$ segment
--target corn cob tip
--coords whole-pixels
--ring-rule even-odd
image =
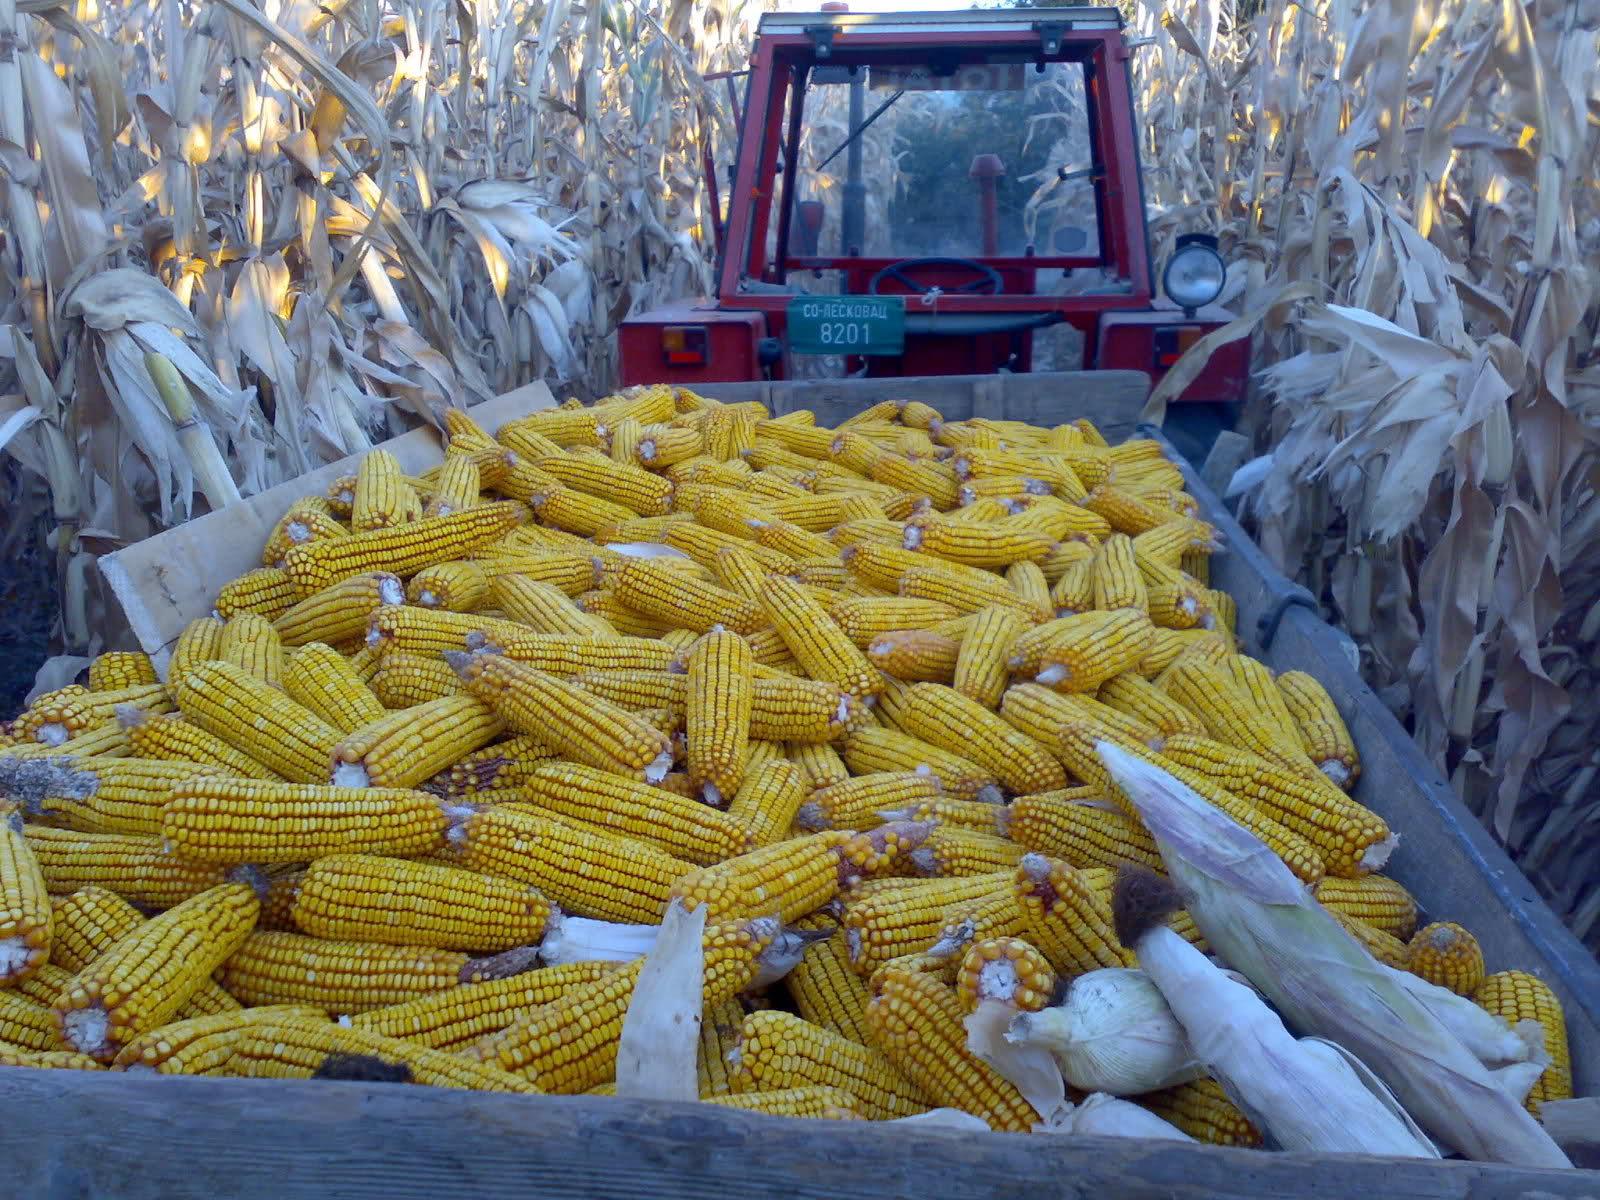
[[[483,649],[474,649],[471,642],[474,635],[468,634],[468,649],[464,651],[444,651],[443,656],[447,663],[463,681],[472,679],[475,658],[480,654],[494,652],[485,638],[483,644]]]
[[[259,902],[264,904],[267,900],[270,891],[271,879],[262,867],[252,864],[244,864],[229,869],[224,877],[231,883],[242,883],[250,887],[255,893]]]
[[[334,766],[330,775],[330,783],[336,786],[352,788],[364,788],[370,786],[370,778],[364,763],[339,761]]]
[[[756,977],[748,987],[752,989],[769,986],[782,980],[800,963],[811,946],[830,939],[837,930],[837,925],[830,925],[816,930],[804,930],[789,926],[783,927],[774,937],[770,945],[758,955]]]
[[[60,1032],[63,1041],[76,1052],[97,1058],[108,1057],[112,1047],[110,1039],[110,1018],[106,1008],[97,1003],[86,1007],[71,1010],[60,1016]]]
[[[114,715],[119,727],[125,731],[140,727],[150,719],[152,714],[144,709],[132,704],[120,704],[115,707]]]
[[[794,822],[797,827],[808,832],[816,832],[829,827],[829,821],[823,808],[820,804],[813,802],[806,802],[797,810]]]
[[[485,957],[470,959],[461,967],[460,982],[464,984],[506,979],[525,973],[538,965],[539,945],[526,945]]]
[[[61,756],[27,759],[12,757],[0,758],[0,795],[11,799],[27,814],[37,816],[44,812],[46,800],[84,800],[93,795],[98,785],[98,777],[91,772],[77,769],[78,758]],[[21,816],[13,811],[12,817],[20,822]]]

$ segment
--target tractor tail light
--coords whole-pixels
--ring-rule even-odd
[[[696,325],[675,325],[661,327],[661,342],[664,359],[667,364],[674,366],[703,366],[708,362],[709,336],[707,327]]]
[[[1174,365],[1182,354],[1203,336],[1203,330],[1194,326],[1157,327],[1154,332],[1153,365],[1157,370],[1164,370]]]

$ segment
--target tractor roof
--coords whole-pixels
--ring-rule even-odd
[[[1123,27],[1121,13],[1113,7],[1068,6],[1064,7],[907,12],[785,12],[762,14],[757,35],[806,35],[822,28],[831,28],[838,33],[870,31],[874,34],[949,34],[966,36],[1027,31],[1044,22],[1075,30],[1117,30]]]

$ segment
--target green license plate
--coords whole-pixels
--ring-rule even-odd
[[[835,297],[796,297],[787,304],[787,340],[789,352],[805,354],[900,355],[904,348],[905,324],[904,298],[897,296],[839,296]]]

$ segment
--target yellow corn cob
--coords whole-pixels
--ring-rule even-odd
[[[524,972],[504,979],[464,985],[356,1014],[351,1018],[350,1027],[435,1048],[453,1049],[512,1025],[524,1012],[554,1001],[576,986],[593,982],[619,970],[622,964],[607,962],[578,962]]]
[[[894,631],[923,629],[958,615],[953,608],[935,601],[901,597],[862,597],[844,599],[833,605],[832,616],[841,629],[858,648],[866,649],[878,635]]]
[[[298,503],[322,501],[317,510],[329,512],[341,520],[347,520],[353,509],[356,474],[346,474],[335,478],[329,485],[323,498],[308,497]]]
[[[1022,528],[997,522],[985,523],[958,521],[922,516],[907,522],[904,547],[966,566],[989,568],[1005,567],[1016,562],[1043,559],[1059,539],[1041,531]]]
[[[443,659],[396,652],[383,656],[382,664],[374,676],[369,690],[383,708],[402,709],[462,693],[463,686],[458,675]]]
[[[1229,1100],[1220,1085],[1208,1077],[1136,1097],[1136,1102],[1199,1141],[1212,1144],[1255,1148],[1263,1144],[1262,1135],[1243,1113]]]
[[[1328,909],[1337,921],[1378,961],[1397,970],[1404,971],[1408,969],[1409,953],[1406,944],[1391,934],[1347,915],[1335,909]]]
[[[550,904],[535,888],[457,868],[368,855],[331,855],[312,862],[299,886],[293,909],[294,922],[303,931],[325,938],[425,946],[481,952],[497,952],[540,941],[552,912]]]
[[[403,1066],[409,1081],[439,1087],[513,1093],[535,1093],[540,1089],[524,1079],[450,1053],[308,1017],[286,1016],[267,1021],[252,1022],[240,1030],[233,1044],[229,1070],[244,1078],[311,1078],[330,1059],[351,1055]]]
[[[785,572],[793,566],[793,560],[787,555],[761,546],[742,538],[690,522],[676,524],[661,540],[666,544],[680,550],[705,569],[712,571],[726,588],[748,599],[759,596],[759,587],[751,590],[750,581],[760,583],[769,571]]]
[[[247,572],[224,584],[218,593],[214,608],[215,615],[224,620],[246,613],[256,614],[271,621],[293,606],[298,598],[298,590],[286,572],[279,567],[262,567]]]
[[[635,712],[650,709],[682,710],[686,702],[687,682],[685,675],[664,670],[632,670],[586,672],[575,677],[573,682],[599,698],[626,710]],[[699,642],[699,637],[692,635],[691,646]]]
[[[745,1009],[738,998],[730,998],[706,1010],[701,1019],[697,1060],[698,1094],[703,1099],[730,1094],[732,1090],[730,1056],[735,1053]]]
[[[1084,620],[1096,614],[1059,616],[1026,629],[1015,638],[1007,662],[1008,669],[1016,675],[1026,677],[1035,675],[1042,668],[1044,652],[1059,638],[1073,635],[1075,631],[1092,628],[1110,618],[1108,614],[1100,614],[1097,620]]]
[[[687,683],[685,712],[688,774],[703,789],[708,804],[721,805],[737,791],[743,779],[745,756],[751,725],[753,659],[748,645],[738,634],[714,629],[699,640],[687,656]],[[724,857],[741,852],[734,849],[716,856]]]
[[[821,606],[795,581],[776,575],[770,575],[760,604],[785,644],[812,679],[833,683],[861,699],[882,690],[882,676]]]
[[[806,829],[868,829],[883,823],[880,813],[887,810],[903,809],[938,798],[940,786],[932,776],[906,772],[883,772],[856,776],[814,790],[797,815],[799,826]]]
[[[261,930],[294,930],[293,905],[307,868],[300,864],[280,864],[266,868],[267,886],[257,926]]]
[[[133,931],[73,977],[54,1005],[63,1041],[74,1050],[106,1062],[134,1035],[161,1025],[174,1016],[215,970],[241,945],[254,926],[260,906],[254,886],[243,882],[222,884],[170,908]]]
[[[952,877],[981,875],[1015,866],[1024,853],[1023,848],[1009,839],[992,833],[951,825],[938,825],[909,857],[916,874],[931,877]]]
[[[1322,777],[1302,748],[1295,728],[1287,729],[1259,712],[1225,666],[1208,662],[1191,653],[1178,659],[1160,675],[1159,687],[1202,719],[1211,738],[1259,755],[1301,775]]]
[[[1012,647],[1027,628],[1027,618],[1017,609],[1003,605],[990,605],[977,610],[966,636],[962,639],[951,683],[955,690],[975,702],[989,709],[998,705],[1005,688]]]
[[[247,753],[292,782],[326,781],[334,747],[341,736],[339,731],[277,689],[222,661],[198,664],[176,684],[175,695],[184,716],[205,730]]]
[[[88,672],[87,685],[90,691],[111,691],[131,687],[154,684],[159,682],[153,662],[143,651],[104,651],[91,661]]]
[[[221,778],[193,778],[174,787],[162,814],[162,833],[174,853],[196,863],[234,864],[308,861],[332,853],[424,854],[442,845],[449,819],[437,799],[424,793],[395,788],[350,788],[325,785],[277,783]]]
[[[103,1069],[103,1065],[86,1056],[66,1051],[38,1051],[0,1043],[0,1065],[11,1067],[27,1067],[37,1069],[95,1070]]]
[[[1053,746],[1062,723],[1075,720],[1087,720],[1116,731],[1126,737],[1157,749],[1162,741],[1160,731],[1143,721],[1101,703],[1087,694],[1057,692],[1036,684],[1015,684],[1008,690],[1001,703],[1001,714],[1004,719],[1045,747]]]
[[[1543,1044],[1551,1062],[1535,1083],[1527,1098],[1527,1108],[1536,1114],[1543,1101],[1571,1099],[1573,1094],[1571,1065],[1566,1024],[1560,1001],[1544,980],[1522,971],[1506,971],[1488,975],[1472,996],[1480,1006],[1504,1019],[1514,1026],[1526,1020],[1537,1021],[1543,1032]]]
[[[1092,488],[1082,502],[1085,507],[1108,521],[1116,532],[1131,536],[1143,533],[1167,522],[1182,519],[1180,515],[1167,508],[1148,503],[1132,492],[1111,484],[1102,484]]]
[[[166,852],[160,839],[133,835],[83,833],[30,825],[25,832],[52,894],[62,894],[96,884],[136,904],[155,909],[167,908],[224,881],[225,867],[193,862]]]
[[[847,522],[830,531],[829,538],[836,546],[847,549],[862,545],[871,545],[903,550],[908,526],[903,522],[889,519],[879,516]],[[924,565],[940,565],[940,560],[924,555]]]
[[[932,822],[937,826],[968,830],[991,835],[1001,832],[1006,810],[1006,805],[938,797],[899,807],[882,810],[878,815],[882,820]]]
[[[719,624],[737,633],[750,633],[767,623],[756,603],[734,592],[689,576],[682,571],[656,566],[648,561],[634,561],[623,567],[614,582],[614,594],[623,604],[654,619],[668,623],[669,627],[685,628],[704,633]]]
[[[452,654],[449,659],[466,684],[468,691],[495,710],[510,728],[522,733],[535,734],[554,749],[583,764],[629,777],[656,781],[670,769],[673,754],[667,738],[631,714],[605,702],[570,683],[498,654]]]
[[[781,760],[767,764],[754,772],[748,772],[727,810],[727,817],[748,831],[755,847],[767,846],[788,837],[797,815],[808,794],[804,773],[793,763]]]
[[[1096,787],[1132,819],[1138,819],[1137,809],[1110,777],[1094,748],[1097,741],[1108,740],[1121,749],[1162,769],[1228,814],[1266,843],[1303,882],[1313,886],[1323,878],[1326,868],[1319,851],[1311,843],[1251,801],[1221,786],[1205,775],[1157,753],[1107,727],[1090,721],[1065,723],[1055,749],[1069,770]]]
[[[700,430],[662,425],[649,425],[642,428],[633,459],[636,465],[653,470],[662,470],[695,457],[703,452],[704,443]]]
[[[983,940],[1021,938],[1027,934],[1028,922],[1019,899],[1011,887],[951,907],[946,911],[946,922],[922,956],[926,961],[922,969],[935,970],[949,982],[954,982],[962,958],[973,945]]]
[[[1044,650],[1037,678],[1039,682],[1066,691],[1095,692],[1101,684],[1135,665],[1142,655],[1152,627],[1147,614],[1136,609],[1119,609],[1111,612],[1094,612],[1067,619],[1074,622],[1071,628],[1055,637]]]
[[[478,459],[472,454],[457,449],[447,453],[434,478],[432,493],[423,510],[424,517],[435,517],[447,515],[473,507],[479,503],[483,482],[483,473]]]
[[[1178,734],[1205,734],[1205,725],[1199,718],[1155,685],[1137,674],[1126,672],[1105,682],[1097,694],[1097,699],[1106,705],[1153,728],[1163,737]]]
[[[855,889],[846,900],[843,926],[852,969],[866,976],[895,957],[928,950],[939,938],[946,925],[967,908],[1010,885],[1011,870],[978,875],[916,881],[885,880],[886,890]]]
[[[367,452],[359,466],[352,501],[351,526],[354,531],[360,532],[406,524],[420,519],[422,507],[416,492],[404,475],[399,463],[391,453],[380,449]]]
[[[615,637],[618,631],[601,616],[584,611],[557,586],[517,574],[495,576],[489,592],[494,604],[514,620],[539,633],[560,634],[582,637]]]
[[[788,757],[801,767],[806,776],[809,787],[813,790],[841,782],[849,777],[849,770],[837,751],[831,745],[821,744],[799,743],[788,746]]]
[[[1152,630],[1148,638],[1144,655],[1134,669],[1137,674],[1149,680],[1161,677],[1169,666],[1185,655],[1192,655],[1203,661],[1213,661],[1233,653],[1232,640],[1225,635],[1206,629],[1178,630],[1157,627]]]
[[[1446,922],[1435,922],[1418,931],[1408,944],[1407,969],[1429,982],[1464,996],[1472,996],[1483,982],[1485,973],[1482,949],[1474,936],[1459,924]]]
[[[336,1015],[353,1014],[398,1003],[465,984],[505,978],[533,967],[536,958],[531,946],[483,958],[426,946],[330,940],[287,931],[258,931],[249,935],[224,965],[219,978],[224,988],[246,1005],[292,1004],[309,1006]]]
[[[955,983],[956,997],[963,1011],[972,1013],[981,1001],[1001,1001],[1020,1011],[1036,1012],[1050,1004],[1056,984],[1056,975],[1045,956],[1028,942],[1016,937],[997,937],[974,942],[962,958]]]
[[[23,832],[21,813],[12,811],[0,814],[0,986],[12,984],[36,972],[51,955],[53,919],[45,875]]]
[[[1065,540],[1103,539],[1113,532],[1105,520],[1074,503],[1069,504],[1052,496],[1030,498],[1017,502],[1025,506],[1020,511],[993,523],[996,527],[1017,533],[1044,534],[1053,544]]]
[[[500,575],[515,574],[534,581],[556,587],[569,597],[578,595],[598,585],[599,579],[597,555],[576,550],[547,550],[533,552],[497,553],[490,551],[481,552],[476,558],[491,580]]]
[[[1383,818],[1348,797],[1323,775],[1292,773],[1272,761],[1208,738],[1189,734],[1177,734],[1167,738],[1161,748],[1162,757],[1194,770],[1235,794],[1255,801],[1263,811],[1316,847],[1330,874],[1351,877],[1382,868],[1396,842]]]
[[[404,604],[406,590],[397,575],[379,570],[353,574],[301,600],[276,618],[274,626],[286,647],[295,647],[315,642],[341,645],[365,637],[371,615],[382,605]]]
[[[540,812],[496,807],[474,812],[451,834],[463,867],[533,885],[565,911],[597,919],[647,924],[660,922],[675,883],[692,869],[691,865],[645,843],[569,823]]]
[[[775,914],[789,922],[830,902],[850,874],[844,851],[851,835],[837,832],[825,832],[792,839],[754,850],[721,863],[695,869],[677,881],[672,892],[690,908],[706,905],[710,922]]]
[[[471,695],[457,694],[386,714],[350,734],[333,749],[332,782],[344,787],[408,788],[417,786],[464,756],[490,743],[504,732],[504,722],[485,704]]]
[[[752,527],[758,547],[798,560],[815,559],[836,560],[838,549],[825,535],[804,529],[791,523],[777,520],[760,520]]]
[[[1359,756],[1349,732],[1332,698],[1317,680],[1303,672],[1286,672],[1275,679],[1279,695],[1292,718],[1302,746],[1318,768],[1339,786],[1349,790],[1360,776]]]
[[[460,1049],[463,1056],[494,1064],[522,1075],[552,1094],[579,1094],[613,1076],[623,1022],[642,964],[633,963],[590,984],[576,985],[552,1002],[528,1013],[513,1026]],[[757,957],[776,933],[776,922],[761,921],[707,927],[704,937],[704,1005],[713,1006],[742,990],[754,977]]]
[[[614,591],[598,590],[581,594],[575,599],[580,612],[604,621],[620,635],[635,639],[662,639],[673,629],[671,622],[646,615],[624,604]]]
[[[1140,823],[1094,797],[1092,789],[1078,788],[1018,797],[1005,809],[1005,831],[1010,838],[1028,850],[1062,859],[1077,868],[1113,868],[1132,863],[1165,874],[1165,867],[1153,839]]]
[[[18,1047],[31,1052],[58,1052],[68,1049],[60,1039],[59,1030],[53,1011],[49,1006],[22,995],[13,989],[0,989],[0,1044]]]
[[[89,885],[53,899],[53,935],[50,962],[66,971],[76,973],[92,963],[123,938],[146,923],[147,918],[126,899],[103,887]],[[180,1016],[199,1015],[200,1010],[215,1012],[238,1007],[214,982],[207,980],[192,996],[188,1005],[179,1012]]]
[[[266,618],[254,613],[242,613],[228,619],[224,627],[219,648],[219,660],[232,664],[257,679],[276,686],[281,685],[284,659],[283,644],[276,630]]]
[[[455,612],[473,612],[484,606],[489,596],[489,579],[482,567],[473,560],[456,560],[429,566],[413,576],[405,589],[408,602],[424,607],[449,610]]]
[[[897,545],[884,545],[864,542],[847,546],[839,554],[848,570],[860,581],[886,592],[896,592],[903,574],[911,569],[928,570],[934,566],[928,556],[915,551],[908,551]],[[952,565],[944,574],[961,574],[963,578],[970,578]]]
[[[527,497],[541,523],[585,537],[592,537],[609,524],[631,519],[637,515],[634,509],[557,482],[542,485]]]
[[[161,1074],[226,1075],[235,1044],[244,1030],[254,1025],[274,1022],[287,1016],[326,1021],[326,1015],[314,1008],[285,1005],[233,1010],[214,1014],[183,1017],[133,1037],[119,1051],[114,1060],[114,1069],[135,1072],[153,1072]]]
[[[1354,878],[1324,878],[1315,889],[1316,898],[1327,908],[1389,933],[1403,941],[1411,939],[1417,928],[1418,906],[1408,891],[1396,881],[1376,873]]]
[[[63,746],[102,726],[115,725],[117,708],[127,705],[153,713],[171,712],[172,705],[166,688],[158,683],[101,692],[91,692],[79,685],[70,685],[40,695],[15,721],[12,732],[19,742],[35,742],[47,747]]]
[[[16,772],[5,769],[16,760],[0,759],[0,793],[16,790],[16,783],[25,783],[29,810],[46,815],[61,827],[89,833],[117,833],[156,836],[160,834],[162,809],[180,783],[206,777],[227,777],[224,769],[197,763],[128,757],[100,759],[59,756]]]
[[[445,610],[401,605],[380,607],[372,612],[368,622],[367,645],[377,647],[381,655],[399,652],[430,656],[461,650],[473,635],[499,643],[527,635],[527,628],[517,623],[485,613],[457,613]]]
[[[1083,873],[1066,863],[1032,851],[1021,859],[1015,872],[1014,888],[1027,922],[1027,937],[1063,975],[1073,976],[1102,967],[1135,967],[1136,956],[1120,944],[1114,932],[1109,902],[1089,885]]]
[[[479,506],[462,512],[420,520],[390,529],[382,529],[295,546],[284,555],[285,568],[306,597],[348,577],[371,571],[386,571],[408,577],[428,566],[468,554],[507,534],[519,523],[518,505],[503,502]]]
[[[799,963],[784,980],[798,1013],[808,1021],[858,1044],[866,1045],[868,1040],[864,1020],[865,1008],[870,996],[865,979],[850,969],[847,946],[843,937],[835,935],[810,945]],[[806,932],[836,928],[832,919],[821,914],[800,919],[793,928]]]
[[[886,728],[865,726],[851,731],[845,739],[844,758],[852,773],[905,772],[930,774],[949,795],[964,799],[983,799],[994,802],[1001,798],[997,780],[987,769],[972,761],[914,737]]]
[[[1202,623],[1206,628],[1222,631],[1230,635],[1236,632],[1238,623],[1236,603],[1231,595],[1226,592],[1214,589],[1204,589],[1201,594],[1201,600],[1206,609],[1206,616]]]
[[[509,659],[535,669],[559,676],[573,676],[588,672],[641,669],[667,671],[673,664],[678,652],[670,642],[645,638],[623,637],[604,639],[576,639],[568,635],[527,633],[493,642],[493,648]],[[468,637],[468,649],[487,649],[487,639]]]
[[[1094,605],[1098,609],[1131,608],[1148,611],[1149,601],[1147,586],[1136,564],[1131,539],[1124,534],[1117,533],[1106,539],[1096,552],[1091,571]]]
[[[964,755],[992,773],[1008,790],[1020,794],[1066,787],[1067,780],[1061,766],[1046,748],[1012,726],[999,716],[951,688],[931,683],[919,683],[908,688],[908,699],[902,719],[908,732],[946,750]]]
[[[177,714],[152,715],[133,708],[124,708],[117,714],[127,736],[131,755],[141,758],[213,766],[228,774],[249,778],[264,779],[279,778],[268,767]]]
[[[1088,541],[1072,540],[1060,542],[1039,565],[1052,590],[1048,608],[1056,609],[1058,605],[1054,592],[1071,569],[1086,569],[1086,564],[1092,564],[1096,548]]]
[[[1031,607],[1038,609],[1048,609],[1052,606],[1050,598],[1050,583],[1041,566],[1033,562],[1020,562],[1007,567],[1005,574],[1006,580],[1012,590]]]
[[[600,458],[558,457],[552,456],[538,460],[538,468],[573,489],[624,507],[643,516],[661,515],[670,510],[673,487],[669,480],[629,464],[621,464]]]
[[[537,738],[529,735],[517,735],[463,756],[427,784],[428,788],[448,798],[471,797],[495,789],[513,789],[525,782],[539,764],[555,757],[554,753]]]
[[[383,717],[384,707],[379,697],[363,681],[351,662],[323,643],[313,642],[296,648],[288,657],[283,678],[284,689],[290,699],[315,715],[340,734],[350,734]]]
[[[1096,558],[1089,558],[1067,564],[1052,588],[1051,601],[1058,618],[1091,612],[1095,606],[1094,579]]]
[[[17,759],[48,759],[67,754],[83,757],[111,758],[127,756],[131,752],[125,730],[116,722],[101,725],[77,735],[59,746],[37,741],[13,741],[4,745],[5,755]]]
[[[985,1119],[993,1130],[1027,1133],[1039,1116],[1014,1086],[968,1050],[961,1006],[950,988],[929,974],[889,969],[874,978],[874,996],[867,1009],[867,1020],[874,1044],[903,1073],[939,1105],[961,1109]]]
[[[666,852],[691,863],[708,864],[736,856],[752,848],[751,833],[736,820],[708,805],[665,794],[659,789],[576,763],[554,762],[537,767],[523,784],[528,801],[565,820],[657,845]]]
[[[350,531],[334,513],[328,501],[317,497],[306,497],[292,505],[269,533],[264,545],[261,560],[263,566],[283,566],[288,552],[292,549],[324,541],[341,540],[350,535]]]
[[[948,682],[953,678],[962,645],[960,641],[921,629],[905,629],[880,634],[873,638],[866,647],[868,660],[882,672],[902,681]]]
[[[921,1089],[904,1076],[879,1051],[789,1013],[771,1010],[750,1013],[739,1027],[730,1081],[736,1094],[800,1087],[828,1087],[844,1089],[869,1119],[891,1119],[925,1111],[931,1103]]]

